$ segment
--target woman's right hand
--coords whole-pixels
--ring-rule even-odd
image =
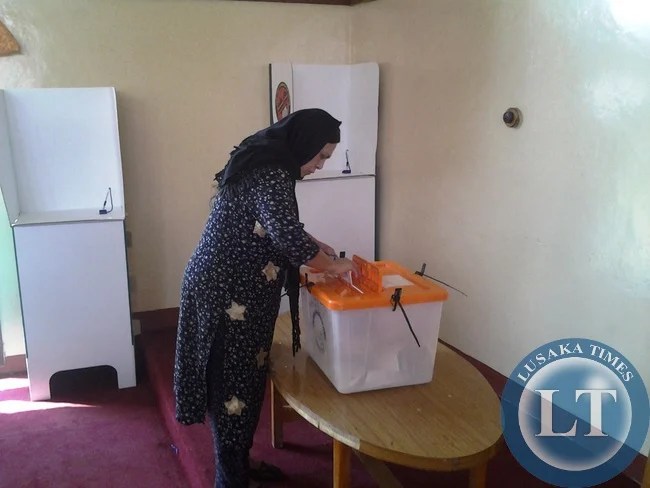
[[[337,258],[332,261],[329,267],[325,270],[327,274],[339,276],[343,275],[351,271],[353,275],[357,275],[359,271],[358,265],[351,260],[347,258]]]
[[[321,250],[313,259],[304,264],[328,275],[339,276],[351,272],[356,276],[359,272],[359,268],[354,262],[346,258],[336,258],[332,259],[332,257],[328,256]]]

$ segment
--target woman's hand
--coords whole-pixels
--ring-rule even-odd
[[[318,246],[325,254],[333,258],[337,257],[336,256],[336,252],[332,247],[321,241],[320,241],[311,235],[309,234],[310,237]]]
[[[355,276],[359,271],[358,266],[352,260],[345,258],[333,258],[327,255],[321,250],[313,259],[305,263],[308,266],[315,269],[330,275],[341,276],[351,271]]]
[[[345,258],[338,258],[333,260],[330,269],[325,270],[327,274],[339,276],[343,275],[351,271],[356,277],[359,271],[358,266],[354,262],[349,259]]]
[[[319,242],[318,244],[320,248],[324,253],[333,258],[336,258],[336,251],[330,246],[322,242]]]

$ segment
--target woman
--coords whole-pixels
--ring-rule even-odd
[[[177,421],[187,425],[203,421],[207,410],[213,433],[217,465],[215,486],[222,488],[249,488],[249,455],[265,391],[269,353],[283,285],[289,289],[294,323],[294,351],[299,347],[297,323],[297,268],[304,264],[332,274],[341,274],[357,270],[349,259],[332,259],[333,249],[311,237],[299,222],[295,191],[295,181],[322,168],[340,140],[339,121],[321,109],[309,109],[296,112],[247,138],[233,151],[225,168],[216,175],[218,193],[199,243],[186,268],[182,288],[174,376]]]

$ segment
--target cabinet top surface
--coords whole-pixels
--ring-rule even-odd
[[[123,207],[115,207],[111,212],[103,215],[99,214],[99,208],[85,209],[77,209],[39,212],[21,213],[10,225],[15,226],[64,223],[77,222],[121,221],[125,219],[125,213]]]

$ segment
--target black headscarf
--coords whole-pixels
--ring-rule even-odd
[[[231,184],[241,180],[244,176],[261,167],[280,167],[289,171],[294,180],[301,179],[300,168],[314,158],[327,143],[338,143],[340,139],[340,122],[322,109],[304,109],[293,113],[267,128],[259,131],[243,140],[230,154],[230,158],[224,169],[215,175],[220,190],[224,190]],[[300,348],[299,304],[299,293],[300,281],[299,268],[291,266],[287,272],[284,286],[289,297],[292,326],[292,349],[294,355]],[[299,209],[294,194],[294,204],[297,215]]]
[[[300,167],[310,161],[328,143],[338,143],[340,139],[340,122],[322,109],[305,109],[294,112],[276,123],[244,139],[230,154],[230,159],[223,170],[214,176],[221,188],[260,167],[267,166],[282,167],[289,171],[295,181],[300,179]]]

